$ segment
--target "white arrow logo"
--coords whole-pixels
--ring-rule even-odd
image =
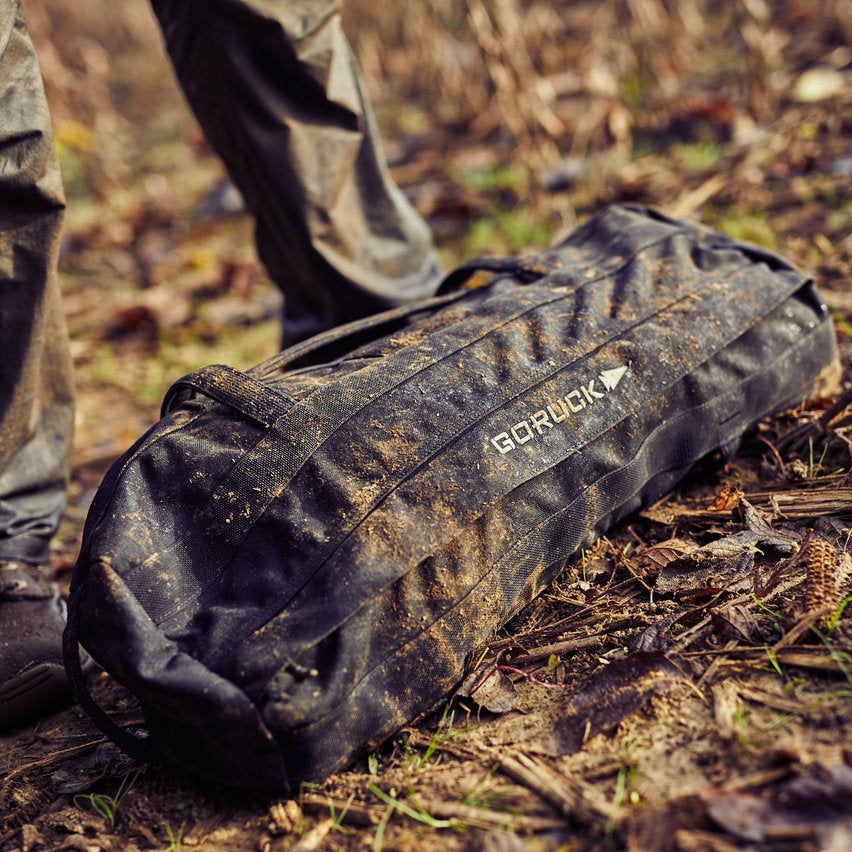
[[[569,421],[606,395],[595,388],[595,378],[586,383],[584,379],[578,386],[556,398],[546,399],[539,402],[542,407],[529,413],[526,417],[511,425],[505,423],[505,430],[490,438],[490,442],[502,456],[531,441],[535,442],[547,435],[565,421]],[[603,370],[598,377],[606,392],[613,391],[627,372],[629,367],[624,365],[615,368]]]
[[[628,366],[622,366],[602,371],[599,377],[605,388],[609,391],[614,390],[617,386],[621,379],[628,370]]]

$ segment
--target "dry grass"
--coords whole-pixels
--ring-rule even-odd
[[[522,161],[535,171],[557,168],[566,155],[582,156],[607,151],[627,161],[635,151],[635,134],[667,122],[674,107],[687,114],[694,107],[706,118],[714,105],[722,112],[733,109],[756,121],[770,121],[784,110],[796,75],[815,61],[842,65],[852,42],[852,9],[842,0],[792,0],[770,4],[762,0],[671,0],[611,0],[607,2],[542,2],[538,0],[422,0],[413,4],[344,2],[344,20],[389,138],[414,131],[446,146],[492,144],[505,162]],[[174,105],[175,91],[148,4],[94,0],[82,5],[65,0],[25,0],[57,123],[72,119],[106,136],[132,136]],[[175,121],[173,132],[192,134],[192,130]],[[541,186],[532,181],[527,189],[532,193]]]

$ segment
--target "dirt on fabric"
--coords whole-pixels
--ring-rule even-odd
[[[132,765],[74,703],[0,738],[0,850],[401,850],[608,850],[700,852],[852,850],[852,606],[852,371],[849,360],[852,310],[852,9],[846,0],[600,0],[580,2],[449,0],[399,4],[345,3],[345,20],[366,76],[395,178],[431,224],[447,268],[472,256],[540,249],[611,201],[644,202],[773,249],[812,273],[834,315],[844,375],[839,389],[755,425],[731,461],[708,460],[668,497],[625,522],[583,553],[567,554],[559,579],[483,647],[476,668],[442,708],[414,722],[356,765],[289,798],[261,798],[211,784],[171,767]],[[67,589],[89,501],[109,464],[157,419],[160,400],[173,380],[207,362],[246,368],[277,351],[279,297],[253,253],[252,224],[180,98],[147,4],[24,0],[30,28],[41,58],[69,203],[61,268],[79,394],[74,473],[66,515],[53,552],[53,568]],[[96,698],[121,725],[140,720],[136,703],[111,678],[94,670],[88,680]]]

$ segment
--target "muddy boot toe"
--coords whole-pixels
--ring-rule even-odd
[[[1,562],[0,567],[0,730],[33,722],[44,713],[70,697],[71,691],[65,675],[62,654],[62,634],[65,624],[65,606],[56,583],[47,580],[42,569],[19,562]]]

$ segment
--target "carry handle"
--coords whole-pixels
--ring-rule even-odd
[[[355,347],[353,340],[370,332],[370,339],[374,339],[387,333],[399,326],[400,322],[417,313],[434,309],[458,299],[463,293],[455,292],[414,303],[405,305],[359,319],[330,329],[308,338],[267,359],[251,369],[249,373],[257,379],[288,367],[293,368],[313,365],[329,358],[320,358],[322,351],[328,349],[348,351]],[[314,357],[308,360],[308,355]]]
[[[523,283],[531,283],[537,281],[554,271],[554,266],[543,262],[534,256],[529,258],[510,256],[503,257],[489,256],[483,256],[472,260],[461,265],[447,275],[436,292],[440,294],[457,289],[470,279],[476,272],[481,271],[512,274]]]
[[[538,280],[553,271],[553,267],[533,260],[515,257],[481,257],[461,265],[446,275],[432,298],[394,308],[378,314],[365,317],[328,330],[298,343],[264,361],[249,371],[254,377],[259,378],[295,365],[308,366],[318,362],[320,353],[326,349],[346,350],[354,348],[351,340],[370,331],[372,340],[385,333],[412,315],[440,307],[464,297],[467,291],[460,288],[477,270],[513,274],[524,283],[530,283]],[[309,361],[307,356],[316,356]],[[489,286],[489,281],[481,286]]]
[[[78,598],[72,594],[68,602],[67,620],[62,639],[64,663],[67,676],[71,684],[75,699],[89,715],[105,735],[118,745],[120,749],[139,763],[152,763],[159,760],[160,756],[148,740],[135,735],[130,728],[125,728],[118,726],[96,701],[87,688],[83,674],[78,637],[79,613]]]
[[[226,365],[217,364],[202,367],[177,380],[166,393],[161,409],[161,417],[166,416],[196,391],[240,412],[268,429],[283,415],[292,408],[293,402],[274,388],[264,384],[250,374],[239,371]]]

